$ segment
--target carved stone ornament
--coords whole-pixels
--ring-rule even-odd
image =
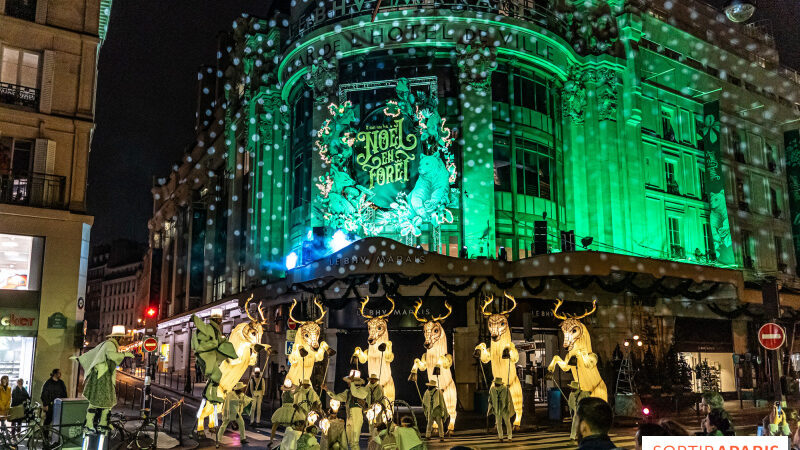
[[[563,116],[569,119],[576,124],[581,124],[585,121],[584,116],[587,100],[586,85],[587,73],[583,71],[577,66],[574,65],[569,68],[568,74],[561,91],[562,111]]]
[[[313,98],[316,103],[325,103],[334,100],[338,77],[338,73],[336,65],[331,63],[324,62],[317,64],[313,64],[309,72],[305,77],[305,82],[312,90]]]
[[[600,68],[592,72],[595,85],[599,120],[616,119],[618,92],[617,88],[618,80],[617,74],[614,70],[607,68]]]
[[[458,44],[456,48],[458,55],[457,63],[460,70],[459,79],[462,83],[467,84],[474,89],[486,94],[491,87],[491,74],[497,67],[497,48],[492,46],[479,43],[462,44]]]

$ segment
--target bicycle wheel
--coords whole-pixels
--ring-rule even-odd
[[[149,432],[143,429],[138,429],[135,433],[134,438],[132,442],[135,446],[134,448],[138,450],[148,450],[152,448],[154,443],[153,437],[149,433]]]
[[[61,450],[63,443],[63,438],[57,430],[42,428],[37,428],[32,430],[28,438],[27,447],[30,450],[36,449],[49,450]]]

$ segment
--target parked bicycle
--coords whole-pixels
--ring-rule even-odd
[[[36,402],[31,403],[30,401],[24,404],[21,410],[25,423],[22,425],[21,430],[17,432],[6,425],[4,420],[0,426],[0,448],[4,449],[15,450],[23,448],[30,450],[61,450],[63,443],[63,437],[56,428],[48,425],[44,425],[41,419],[41,404]]]
[[[109,425],[111,429],[109,436],[110,449],[115,450],[149,450],[157,448],[158,430],[162,428],[163,419],[173,411],[184,403],[184,397],[176,402],[170,402],[171,406],[158,416],[151,416],[150,412],[147,408],[140,410],[141,415],[137,420],[141,420],[141,424],[130,432],[126,427],[127,419],[123,414],[114,413],[110,416]]]

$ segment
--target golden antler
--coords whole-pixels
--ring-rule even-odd
[[[515,298],[511,295],[504,291],[504,296],[513,302],[513,306],[509,309],[507,311],[505,310],[498,314],[505,315],[511,313],[515,308],[517,305]]]
[[[250,301],[254,298],[253,294],[251,294],[246,301],[244,307],[246,314],[252,323],[253,322],[259,322],[250,314],[249,309],[249,305]]]
[[[581,315],[572,316],[571,318],[576,319],[576,320],[581,319],[590,315],[596,310],[596,307],[597,299],[593,300],[593,304],[592,309],[588,311]]]
[[[486,299],[485,301],[484,299],[484,303],[481,308],[482,312],[483,315],[488,317],[492,315],[491,311],[487,313],[485,310],[487,306],[488,306],[492,303],[494,299],[493,295],[485,295]]]
[[[260,301],[258,305],[258,311],[260,316],[262,320],[261,321],[262,324],[266,324],[267,322],[267,320],[265,316],[262,307],[262,303],[264,303]]]
[[[430,319],[433,321],[442,321],[448,317],[452,314],[452,308],[446,300],[445,302],[445,306],[448,310],[448,313],[443,316],[435,316]]]
[[[568,318],[567,316],[563,314],[559,314],[558,311],[559,307],[563,304],[563,300],[559,298],[556,298],[557,302],[555,308],[553,309],[553,313],[555,318],[563,320],[567,320]]]
[[[370,315],[365,314],[364,309],[365,307],[368,303],[370,299],[368,295],[367,297],[365,297],[361,303],[360,309],[360,313],[363,317],[367,319],[371,319],[375,317],[372,316],[368,316]]]
[[[293,302],[290,308],[289,313],[289,318],[293,321],[302,326],[302,325],[306,323],[306,321],[300,321],[294,318],[292,314],[294,308],[297,304],[297,300],[293,298]]]
[[[417,314],[423,303],[421,299],[415,304],[415,306],[413,312],[413,314],[416,320],[422,323],[427,323],[428,321],[427,319],[421,318]]]
[[[391,302],[392,306],[389,312],[383,315],[377,317],[381,318],[385,318],[391,315],[393,312],[395,308],[395,303],[393,299],[387,295],[387,297],[386,298]]]
[[[318,307],[321,312],[321,313],[320,317],[315,320],[315,322],[320,323],[322,323],[324,317],[327,311],[324,309],[320,302],[319,302],[317,297],[315,297],[313,303]]]

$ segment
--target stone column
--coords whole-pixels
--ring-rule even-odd
[[[323,61],[319,58],[310,68],[305,78],[305,82],[312,92],[313,99],[312,124],[312,130],[319,130],[322,124],[330,115],[327,107],[332,103],[339,103],[336,94],[338,87],[338,66],[335,61]],[[319,211],[319,207],[316,184],[316,180],[327,171],[327,165],[322,160],[318,152],[312,149],[311,164],[311,180],[308,180],[308,188],[312,190],[309,215],[311,227],[324,226],[324,221]],[[315,133],[313,137],[308,137],[313,141],[317,139]]]
[[[472,258],[481,256],[494,258],[496,254],[494,184],[491,81],[491,74],[497,67],[495,47],[474,43],[467,45],[459,45],[458,50],[460,54],[458,58],[462,122],[461,129],[462,163],[461,167],[462,213],[461,219],[463,234],[463,243],[467,248],[468,256]]]

